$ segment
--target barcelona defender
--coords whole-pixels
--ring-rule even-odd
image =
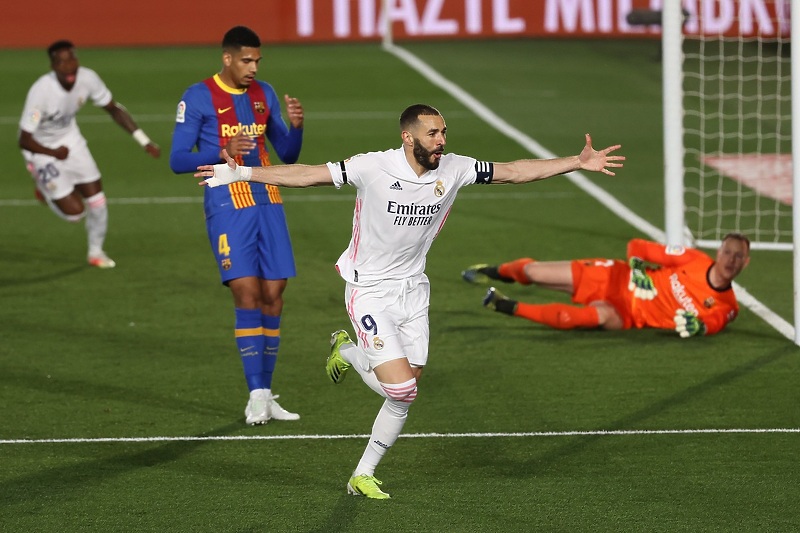
[[[295,276],[295,264],[280,193],[275,186],[244,183],[236,183],[226,187],[205,189],[204,208],[209,239],[223,283],[231,289],[235,308],[235,336],[250,394],[245,412],[246,422],[251,425],[267,423],[269,419],[296,420],[300,416],[283,409],[276,401],[272,389],[272,378],[278,355],[283,297],[288,278]],[[175,173],[193,172],[200,165],[221,162],[223,148],[242,165],[267,166],[271,164],[270,153],[266,143],[267,138],[282,162],[293,163],[298,159],[302,143],[304,114],[299,100],[284,95],[290,126],[283,121],[279,98],[270,84],[255,79],[262,58],[259,37],[249,28],[238,26],[226,32],[222,42],[222,68],[219,73],[188,88],[178,105],[169,164]]]
[[[510,283],[516,282],[569,293],[577,307],[560,303],[530,304],[509,299],[494,288],[490,288],[484,299],[485,306],[496,311],[523,318],[559,329],[590,328],[597,327],[609,330],[640,328],[674,329],[682,338],[718,333],[737,316],[739,308],[731,283],[749,262],[749,240],[743,234],[731,233],[724,237],[714,259],[697,249],[667,246],[642,239],[634,239],[628,242],[628,262],[617,259],[593,259],[547,262],[523,258],[496,266],[475,265],[463,271],[462,276],[467,282],[486,283],[495,280]]]

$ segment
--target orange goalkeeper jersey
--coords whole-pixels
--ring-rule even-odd
[[[674,318],[676,311],[682,309],[696,314],[705,324],[707,334],[714,334],[720,331],[737,316],[739,309],[733,289],[729,287],[719,290],[711,286],[708,277],[709,270],[715,261],[699,250],[687,248],[673,250],[661,244],[641,239],[633,239],[628,243],[627,258],[638,257],[646,262],[661,266],[645,268],[652,279],[658,295],[652,300],[643,300],[635,298],[630,294],[630,313],[635,328],[648,327],[668,329],[675,329]]]

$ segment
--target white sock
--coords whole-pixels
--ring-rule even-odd
[[[340,349],[340,353],[345,360],[357,371],[366,385],[383,397],[387,399],[387,395],[373,371],[369,370],[369,366],[367,360],[366,355],[356,344],[343,344]]]
[[[399,436],[406,420],[410,403],[386,399],[383,404],[375,420],[369,442],[352,476],[366,474],[372,476],[378,464],[387,451],[395,442]]]
[[[108,222],[108,214],[106,196],[102,191],[86,199],[87,208],[86,224],[86,228],[88,240],[89,255],[98,255],[103,253],[103,246],[106,235]]]

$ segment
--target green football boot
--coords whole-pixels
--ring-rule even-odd
[[[362,474],[351,478],[348,483],[347,486],[348,493],[352,495],[362,495],[372,499],[390,499],[390,495],[382,491],[382,490],[377,486],[383,484],[373,476]]]
[[[488,284],[492,281],[500,281],[506,283],[514,283],[514,280],[500,275],[498,271],[498,267],[486,264],[477,264],[469,267],[461,273],[462,278],[467,282],[475,284]]]
[[[351,365],[341,356],[340,349],[343,344],[352,342],[348,334],[345,330],[339,330],[331,334],[331,350],[326,362],[326,372],[329,378],[336,384],[341,383],[344,379],[347,371],[350,369]]]
[[[518,302],[509,298],[503,294],[494,287],[490,287],[483,299],[483,306],[491,310],[511,315],[515,314],[517,308]]]

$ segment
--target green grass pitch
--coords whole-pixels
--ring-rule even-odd
[[[101,111],[85,108],[78,120],[101,169],[111,209],[107,250],[119,265],[112,271],[86,268],[84,227],[66,224],[32,200],[33,188],[16,146],[16,126],[28,86],[49,67],[43,51],[0,51],[7,81],[0,86],[0,156],[5,164],[0,195],[0,523],[2,531],[425,531],[795,531],[800,528],[800,433],[754,431],[800,428],[800,350],[746,308],[726,332],[715,337],[683,341],[666,331],[560,332],[488,312],[479,305],[484,290],[463,283],[458,274],[466,265],[530,256],[545,260],[621,256],[636,230],[564,179],[516,187],[465,189],[429,256],[427,271],[432,283],[430,360],[402,436],[376,473],[393,500],[377,502],[347,496],[344,486],[363,449],[380,400],[355,377],[334,387],[323,372],[330,331],[350,326],[343,305],[343,285],[332,266],[349,239],[354,191],[326,189],[283,191],[299,272],[288,286],[275,388],[284,406],[302,414],[301,421],[251,428],[244,425],[246,390],[232,337],[233,315],[230,294],[219,283],[205,234],[200,190],[193,177],[172,175],[167,162],[175,106],[185,88],[220,69],[217,48],[79,50],[81,62],[97,71],[165,153],[153,161]],[[556,155],[577,154],[588,131],[599,148],[620,142],[629,161],[616,177],[594,175],[590,178],[651,223],[663,228],[661,78],[656,41],[521,41],[412,43],[407,48]],[[396,117],[406,105],[420,101],[436,105],[448,119],[448,150],[500,162],[531,155],[376,45],[265,47],[260,76],[303,102],[307,114],[302,163],[314,164],[399,145]],[[739,282],[761,301],[791,322],[791,259],[788,253],[757,252]],[[506,292],[529,302],[562,297],[515,286]]]

